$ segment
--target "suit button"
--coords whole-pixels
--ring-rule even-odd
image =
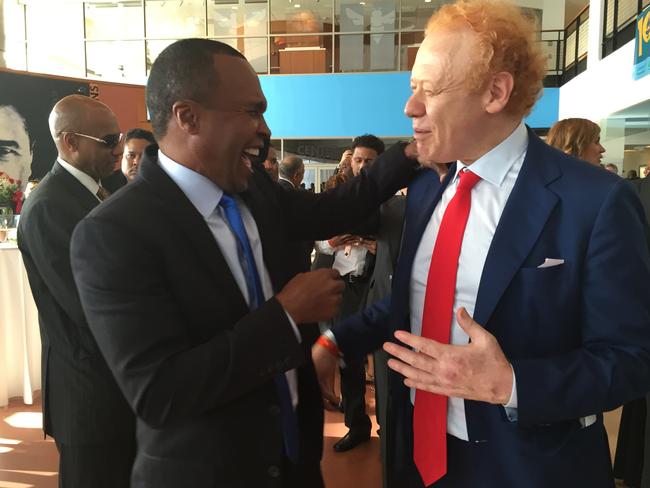
[[[268,474],[273,478],[279,478],[281,473],[279,467],[275,466],[270,466],[268,469]]]
[[[280,414],[280,407],[277,405],[271,405],[269,408],[269,412],[270,414],[275,416]]]

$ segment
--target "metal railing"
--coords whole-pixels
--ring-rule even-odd
[[[564,37],[565,41],[564,50],[564,58],[562,78],[562,83],[565,83],[579,74],[586,70],[587,65],[588,45],[589,17],[589,4],[567,25],[564,31]]]
[[[605,0],[605,10],[602,49],[602,56],[603,58],[615,51],[622,46],[635,38],[636,20],[637,15],[647,6],[650,5],[650,0]]]

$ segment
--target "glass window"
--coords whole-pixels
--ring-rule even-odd
[[[587,55],[588,49],[588,38],[589,22],[589,18],[585,18],[587,19],[581,22],[578,32],[578,58],[581,59],[582,57]]]
[[[320,36],[315,35],[311,36],[277,36],[271,38],[271,74],[293,74],[326,73],[331,71],[332,56],[331,35]]]
[[[179,0],[173,1],[145,0],[146,24],[146,37],[151,38],[179,38],[204,37],[206,33],[206,5],[205,0]]]
[[[617,21],[617,29],[619,30],[631,21],[636,19],[638,8],[638,0],[618,0]]]
[[[208,35],[212,37],[223,36],[260,36],[267,35],[268,31],[268,3],[265,1],[240,1],[242,2],[218,0],[208,8]]]
[[[419,0],[402,0],[401,5],[401,29],[406,30],[424,30],[429,19],[434,12],[441,6],[448,3],[452,3],[452,0],[432,0],[428,2]]]
[[[89,78],[101,79],[109,81],[129,83],[145,83],[145,56],[144,41],[88,41],[86,45],[87,67],[87,74]]]
[[[280,33],[299,34],[328,32],[332,32],[332,11],[333,5],[332,0],[272,0],[270,6],[271,28],[271,33]]]
[[[4,35],[4,39],[6,43],[25,42],[25,6],[14,1],[5,1],[0,3],[0,19],[3,23]]]
[[[142,1],[133,0],[119,1],[97,3],[85,2],[85,19],[86,39],[91,40],[117,40],[140,39],[144,38],[144,17]]]
[[[337,4],[337,31],[344,32],[362,32],[369,31],[376,32],[393,31],[397,29],[398,23],[398,6],[396,2],[391,0],[377,1],[362,1],[340,0]]]
[[[177,40],[147,40],[146,43],[146,71],[147,75],[148,75],[152,65],[155,60],[162,51],[169,45]]]
[[[417,52],[421,43],[424,39],[424,31],[413,31],[411,32],[401,32],[400,61],[400,69],[404,71],[410,71],[413,66]]]
[[[397,70],[397,49],[398,33],[381,33],[379,34],[342,34],[336,36],[337,65],[335,70],[340,72],[359,71],[392,71]]]
[[[85,76],[84,59],[83,28],[83,8],[81,3],[42,3],[36,4],[26,4],[27,54],[27,69],[31,71],[61,75],[66,76],[81,77]],[[55,35],[43,35],[52,31],[52,25],[65,25],[65,29],[59,29]]]
[[[27,70],[26,50],[26,46],[25,42],[6,42],[5,45],[4,60],[7,68],[19,70]]]
[[[262,38],[220,38],[215,40],[228,44],[243,54],[258,74],[259,73],[266,74],[268,71],[268,66],[267,62],[268,56],[268,42],[266,37]]]
[[[610,36],[613,32],[614,26],[613,28],[614,14],[614,6],[615,0],[606,0],[605,23],[605,36]]]

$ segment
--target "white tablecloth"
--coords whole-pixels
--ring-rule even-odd
[[[20,252],[14,244],[0,244],[0,406],[7,405],[9,398],[21,396],[26,404],[33,404],[32,393],[41,388],[40,366],[41,362],[41,346],[37,312]]]

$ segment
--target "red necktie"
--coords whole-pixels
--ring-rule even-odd
[[[481,178],[468,170],[462,170],[459,174],[459,182],[455,193],[444,213],[439,229],[433,252],[427,280],[422,321],[422,336],[445,344],[449,343],[455,293],[458,264],[460,251],[471,205],[471,189]],[[447,397],[416,389],[413,424],[414,438],[414,461],[426,487],[430,486],[447,473],[447,447],[446,442],[447,420]]]

